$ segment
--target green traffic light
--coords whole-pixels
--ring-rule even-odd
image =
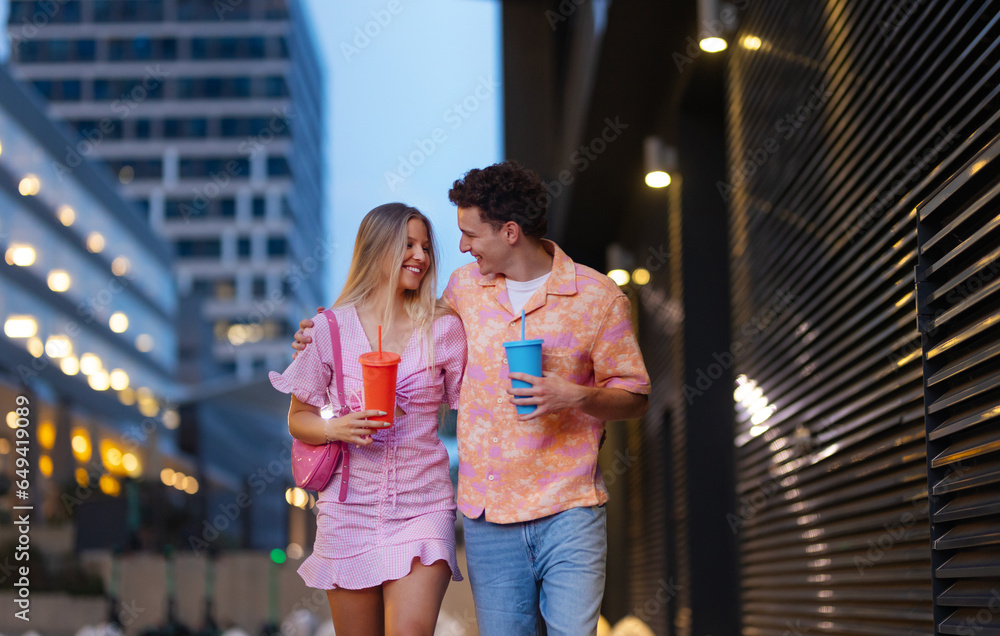
[[[276,548],[271,551],[270,556],[272,561],[277,564],[281,564],[285,562],[287,557],[285,553],[282,549]]]

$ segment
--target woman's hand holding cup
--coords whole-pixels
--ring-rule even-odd
[[[342,417],[332,418],[326,422],[325,433],[328,441],[339,441],[359,445],[367,445],[373,442],[372,434],[392,424],[368,419],[365,418],[385,416],[386,412],[379,410],[361,410],[363,411],[352,412]]]

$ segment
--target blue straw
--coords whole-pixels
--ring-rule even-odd
[[[522,308],[522,341],[525,340],[525,312]]]

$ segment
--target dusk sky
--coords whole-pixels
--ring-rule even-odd
[[[431,219],[440,245],[439,292],[444,289],[449,273],[472,258],[460,253],[455,207],[446,198],[452,182],[470,168],[486,166],[503,158],[501,36],[499,0],[435,0],[431,2],[356,0],[349,2],[308,0],[327,71],[329,211],[333,216],[333,230],[339,248],[334,259],[330,302],[343,284],[360,219],[374,206],[397,200],[417,207]]]

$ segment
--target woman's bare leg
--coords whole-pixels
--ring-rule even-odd
[[[383,584],[386,636],[433,636],[441,605],[448,585],[451,579],[451,569],[445,561],[438,561],[426,567],[420,563],[419,559],[415,557],[410,574],[396,581],[388,581]]]
[[[335,630],[337,634],[364,636],[381,636],[385,635],[383,591],[381,587],[375,587],[358,590],[338,589],[327,591]]]

